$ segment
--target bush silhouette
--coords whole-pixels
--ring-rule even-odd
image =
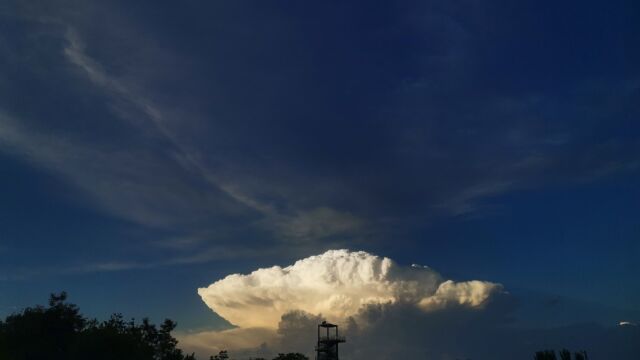
[[[306,356],[300,353],[290,353],[284,354],[280,353],[279,355],[272,360],[310,360]]]
[[[77,306],[67,302],[67,294],[63,292],[59,294],[51,294],[47,307],[41,306],[30,307],[6,317],[4,321],[0,320],[0,360],[175,360],[197,360],[193,354],[185,354],[177,347],[178,342],[171,334],[177,323],[167,319],[158,327],[145,318],[138,324],[133,319],[126,321],[121,314],[114,314],[107,320],[100,322],[95,319],[88,319],[81,314]],[[309,360],[305,355],[298,353],[281,353],[273,360]],[[230,360],[227,350],[222,350],[209,360]]]
[[[571,360],[571,353],[569,350],[565,349],[564,349],[559,352],[561,360]]]
[[[58,360],[76,360],[85,359],[106,360],[110,359],[133,360],[195,360],[194,355],[185,355],[177,347],[177,340],[169,333],[175,328],[176,323],[167,319],[157,328],[145,318],[140,325],[133,320],[125,321],[121,314],[114,314],[107,321],[88,320],[81,314],[77,306],[66,302],[67,294],[63,292],[59,294],[52,294],[47,307],[40,306],[30,307],[9,316],[4,321],[0,321],[0,360],[33,360],[37,359]]]
[[[211,355],[210,360],[228,360],[229,358],[228,352],[225,350],[221,350],[218,355],[212,356]]]
[[[556,355],[554,350],[542,350],[544,351],[539,351],[535,353],[534,360],[557,360]],[[573,360],[588,360],[588,357],[586,351],[580,351],[574,353]],[[559,352],[560,360],[571,360],[571,353],[568,349],[563,349]]]
[[[544,351],[539,351],[535,353],[534,360],[557,360],[556,356],[555,351],[551,350],[542,350]]]

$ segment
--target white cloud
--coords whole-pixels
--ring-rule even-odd
[[[234,274],[197,291],[207,305],[218,314],[237,326],[244,327],[261,327],[276,328],[282,315],[293,310],[300,310],[313,314],[321,314],[330,319],[343,319],[357,314],[367,304],[411,303],[425,310],[441,309],[453,304],[471,307],[481,307],[493,293],[501,289],[500,284],[478,281],[458,283],[443,280],[441,276],[430,268],[418,267],[401,267],[390,259],[376,256],[362,251],[330,250],[321,255],[308,257],[284,268],[277,266],[257,270],[248,275]]]
[[[458,283],[448,280],[440,284],[435,294],[424,298],[417,304],[423,309],[429,311],[446,308],[452,305],[459,305],[473,307],[480,307],[494,294],[502,291],[502,286],[498,284],[477,280]]]
[[[373,255],[363,251],[331,250],[322,254],[302,259],[287,267],[276,266],[259,269],[247,275],[232,274],[198,291],[204,302],[219,315],[238,327],[235,333],[237,337],[251,337],[258,331],[270,331],[271,344],[278,346],[276,334],[283,338],[291,327],[309,326],[307,319],[317,319],[321,317],[347,326],[355,326],[355,318],[361,326],[371,322],[371,310],[380,307],[384,309],[409,309],[426,315],[452,309],[467,311],[483,309],[493,296],[502,293],[502,285],[481,281],[457,282],[445,279],[431,268],[420,266],[402,267],[389,258]],[[182,338],[185,344],[192,344],[198,337],[206,337],[211,350],[222,348],[234,349],[235,342],[217,343],[226,339],[218,332],[211,332],[207,334],[189,335]],[[241,341],[254,347],[265,340],[255,339]]]
[[[638,324],[633,322],[627,321],[620,321],[619,324],[619,326],[638,326]]]

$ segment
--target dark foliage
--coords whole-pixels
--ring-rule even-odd
[[[218,355],[212,356],[211,355],[210,360],[228,360],[229,358],[228,352],[225,350],[221,350]]]
[[[47,307],[39,306],[27,308],[18,313],[8,316],[4,321],[0,321],[0,360],[34,360],[38,359],[57,360],[78,360],[82,359],[105,360],[117,359],[126,360],[194,360],[193,355],[185,355],[177,347],[177,340],[170,334],[177,324],[167,319],[158,328],[145,319],[139,325],[133,320],[126,322],[120,314],[115,314],[108,320],[100,322],[94,319],[90,320],[81,315],[77,306],[66,302],[67,296],[64,292],[58,295],[52,294]]]
[[[556,356],[555,351],[551,350],[542,350],[544,351],[539,351],[535,353],[534,359],[537,360],[557,360]]]
[[[290,353],[284,354],[280,353],[279,355],[272,360],[310,360],[306,356],[300,353]]]
[[[569,350],[565,349],[564,349],[559,352],[560,358],[562,360],[571,360],[571,353]]]
[[[83,316],[76,305],[66,302],[67,294],[63,292],[59,294],[51,294],[47,308],[43,306],[30,307],[7,317],[4,321],[0,320],[0,360],[175,360],[197,360],[193,354],[184,354],[177,346],[178,342],[171,334],[177,323],[167,319],[158,327],[144,318],[140,324],[132,320],[126,321],[121,314],[114,314],[108,320],[100,322],[95,319],[88,319]],[[309,360],[305,355],[298,353],[279,354],[274,360]],[[229,353],[225,349],[208,359],[212,360],[229,360]]]
[[[535,353],[534,360],[557,360],[556,354],[554,350],[542,350],[544,351],[539,351]],[[586,351],[580,351],[574,353],[573,360],[588,360],[588,357]],[[559,353],[560,357],[560,360],[570,360],[572,359],[570,351],[566,349],[562,349]]]
[[[586,351],[579,351],[581,352],[577,352],[573,355],[575,356],[574,359],[577,360],[588,360],[588,357]]]

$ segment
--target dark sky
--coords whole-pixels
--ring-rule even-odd
[[[425,263],[448,277],[497,281],[521,300],[559,298],[588,307],[566,321],[617,324],[619,314],[640,314],[640,81],[640,7],[638,1],[366,1],[53,1],[4,1],[0,10],[0,316],[44,300],[50,292],[64,290],[89,314],[101,317],[116,310],[131,316],[171,317],[187,329],[223,327],[225,323],[205,307],[195,290],[227,275],[293,261],[331,249],[363,250],[391,258],[401,264]],[[522,319],[538,316],[522,307]]]

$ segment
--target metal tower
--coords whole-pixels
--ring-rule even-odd
[[[339,360],[339,356],[338,347],[339,343],[347,342],[344,336],[339,336],[338,326],[324,321],[318,325],[318,339],[316,349],[316,360]],[[330,329],[336,329],[333,331]]]

